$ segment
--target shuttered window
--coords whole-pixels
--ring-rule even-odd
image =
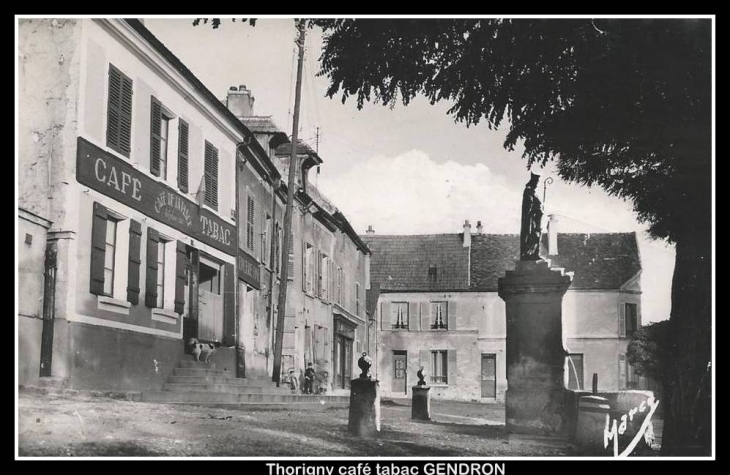
[[[360,284],[356,282],[355,287],[355,313],[358,317],[359,316],[361,315],[360,294]]]
[[[277,222],[275,233],[276,238],[275,249],[275,271],[278,276],[280,271],[281,255],[280,256],[281,250],[281,230]]]
[[[157,268],[158,269],[157,276],[157,308],[164,308],[164,297],[165,275],[165,242],[161,240],[158,243]]]
[[[105,248],[104,271],[104,295],[109,296],[113,296],[114,283],[115,261],[116,240],[117,224],[114,220],[106,219],[106,225]]]
[[[133,81],[110,63],[109,72],[107,115],[107,146],[125,156],[129,158],[131,147],[131,129]]]
[[[218,149],[211,145],[209,142],[205,141],[205,159],[204,170],[205,190],[204,203],[212,208],[217,210],[218,204]]]
[[[139,283],[141,259],[141,223],[130,219],[129,238],[128,280],[127,293],[127,301],[134,305],[139,304],[139,298],[140,288]]]
[[[294,236],[293,233],[290,237],[288,253],[287,270],[287,280],[292,281],[294,280],[294,263],[295,258],[294,251]]]
[[[158,307],[158,273],[164,273],[164,267],[160,268],[158,256],[160,249],[160,239],[158,231],[152,228],[147,228],[146,279],[146,283],[145,306],[152,308]]]
[[[247,200],[247,209],[246,246],[248,250],[252,251],[254,250],[255,222],[255,203],[252,197],[248,195]]]
[[[179,120],[178,131],[178,187],[182,192],[187,193],[189,188],[188,187],[189,149],[189,125],[183,120]]]
[[[448,321],[447,306],[447,302],[431,302],[431,319],[430,329],[448,329]]]
[[[409,306],[407,302],[393,302],[390,306],[391,312],[391,328],[395,330],[404,329],[409,329]]]
[[[431,382],[435,384],[448,384],[448,359],[446,350],[435,350],[431,352]]]

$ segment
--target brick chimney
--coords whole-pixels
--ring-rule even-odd
[[[255,100],[251,93],[251,91],[247,89],[245,85],[241,85],[237,87],[235,86],[231,86],[228,91],[226,103],[227,108],[237,117],[249,117],[254,115],[254,102]]]
[[[366,230],[366,234],[369,235],[374,235],[375,233],[374,228],[373,230],[372,225],[368,225],[368,229]]]
[[[477,232],[480,236],[483,232],[483,228],[482,223],[483,222],[479,221],[477,223]]]
[[[558,243],[557,239],[558,225],[558,218],[554,213],[549,216],[549,221],[547,226],[548,232],[548,255],[558,255]]]
[[[471,243],[471,225],[468,220],[465,220],[463,228],[463,247],[470,247]]]

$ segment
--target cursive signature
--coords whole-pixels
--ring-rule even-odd
[[[652,396],[646,400],[642,401],[640,405],[631,409],[628,413],[622,416],[620,426],[615,418],[611,425],[610,416],[606,414],[606,422],[604,430],[604,448],[608,447],[609,441],[613,440],[614,450],[614,456],[619,457],[627,457],[633,450],[649,428],[651,423],[651,418],[660,402]],[[627,428],[628,421],[632,421],[635,414],[644,412],[648,408],[649,411],[646,416],[641,426],[632,440],[624,450],[619,454],[618,436],[624,434]]]

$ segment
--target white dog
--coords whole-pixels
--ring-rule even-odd
[[[192,353],[195,357],[196,361],[203,361],[210,364],[210,359],[213,354],[220,345],[220,342],[200,342],[197,338],[192,338],[188,340],[188,346],[192,348]]]

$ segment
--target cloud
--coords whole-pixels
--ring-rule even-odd
[[[499,175],[493,173],[484,164],[464,165],[451,161],[441,164],[436,163],[425,153],[419,150],[412,150],[394,157],[377,156],[357,164],[336,177],[320,176],[319,187],[347,217],[358,232],[363,232],[370,224],[379,234],[394,234],[456,233],[462,231],[464,220],[469,219],[475,233],[477,220],[482,221],[486,233],[519,233],[521,190],[510,189]]]

